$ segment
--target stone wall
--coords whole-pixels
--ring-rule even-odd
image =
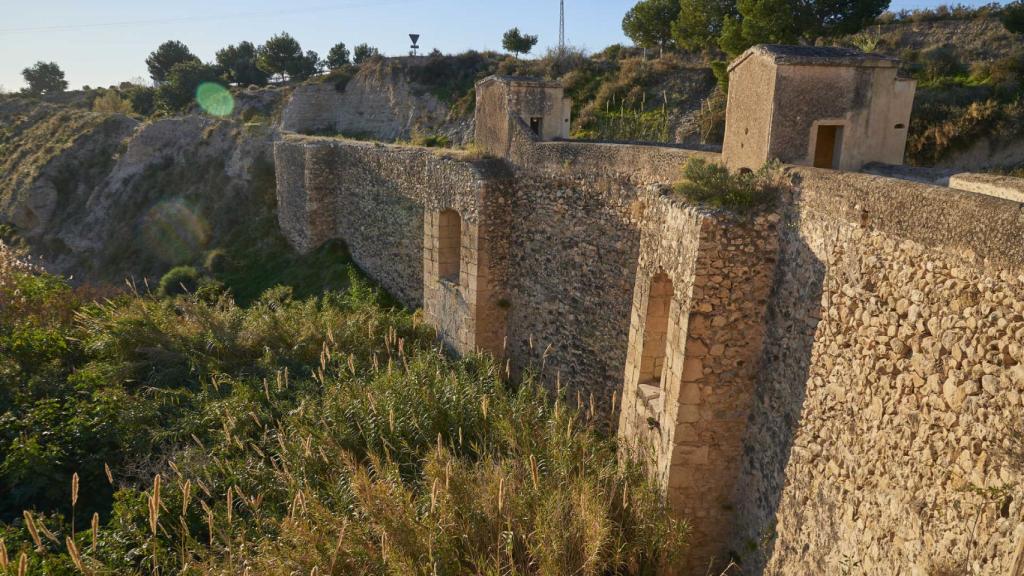
[[[291,136],[277,144],[279,217],[282,229],[296,248],[306,252],[331,238],[345,239],[357,264],[407,306],[432,310],[450,345],[457,350],[485,349],[508,357],[516,374],[533,367],[553,386],[559,379],[570,394],[594,399],[600,409],[609,414],[612,393],[621,394],[643,206],[639,199],[650,186],[665,186],[679,179],[683,163],[689,156],[714,157],[710,154],[666,147],[648,155],[643,146],[541,143],[524,157],[530,168],[493,161],[467,161],[426,149],[365,143],[339,139]],[[463,220],[463,260],[460,268],[477,286],[441,282],[430,250],[436,214],[453,207]],[[516,126],[517,138],[529,139],[528,128]]]
[[[777,214],[746,222],[681,203],[668,191],[688,157],[718,158],[714,155],[667,147],[533,141],[522,121],[512,120],[508,161],[463,159],[430,150],[291,136],[276,146],[281,227],[297,247],[307,250],[332,236],[347,240],[357,263],[408,306],[421,306],[447,343],[460,352],[482,349],[506,356],[517,373],[529,367],[608,414],[616,394],[626,438],[650,438],[669,502],[694,524],[693,553],[681,573],[703,574],[709,558],[739,557],[747,574],[1005,574],[1021,537],[1020,426],[1024,404],[1024,210],[1009,200],[873,175],[789,167],[794,189]],[[652,280],[663,273],[672,283],[664,337],[645,338]],[[450,209],[460,213],[458,282],[443,279],[441,213]],[[659,383],[640,381],[646,341],[664,345]]]
[[[787,574],[1007,574],[1021,537],[1020,449],[1024,360],[1024,213],[1020,204],[956,190],[865,175],[803,169],[792,171],[800,189],[782,213],[779,264],[771,303],[757,398],[750,423],[744,467],[735,495],[741,528],[732,550],[743,557],[750,573]]]
[[[692,523],[690,558],[680,574],[701,574],[714,558],[713,567],[721,570],[729,560],[722,544],[730,539],[735,521],[732,514],[734,486],[742,463],[742,450],[753,398],[764,329],[766,303],[771,288],[777,249],[776,215],[765,215],[752,221],[698,209],[667,196],[655,199],[646,209],[641,226],[641,245],[633,300],[619,436],[632,442],[631,449],[653,446],[653,463],[673,509]],[[671,305],[651,313],[665,286],[669,290]],[[652,323],[658,325],[654,338],[649,338]]]
[[[291,136],[276,144],[275,156],[277,163],[279,222],[286,236],[296,249],[307,252],[331,238],[340,238],[346,242],[356,264],[405,305],[419,308],[423,303],[424,269],[424,211],[437,212],[454,206],[471,223],[479,213],[478,199],[485,186],[487,162],[476,163],[442,156],[429,149],[376,144],[334,139]]]
[[[442,132],[450,135],[454,142],[464,142],[470,131],[459,119],[449,118],[450,108],[435,96],[410,82],[407,69],[418,61],[411,59],[390,59],[367,63],[348,81],[332,81],[330,77],[295,87],[282,112],[282,130],[307,134],[340,133],[354,137],[366,137],[386,141],[409,139],[416,130],[426,133]]]
[[[534,141],[527,126],[517,118],[512,119],[511,158],[516,190],[511,207],[508,287],[512,304],[508,319],[508,347],[513,370],[544,367],[540,376],[553,385],[558,380],[570,395],[594,400],[600,411],[609,414],[613,392],[621,399],[631,310],[641,238],[652,196],[667,194],[669,185],[679,180],[688,157],[715,158],[713,154],[669,147],[661,148],[634,145]]]

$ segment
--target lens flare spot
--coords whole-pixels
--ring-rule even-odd
[[[143,240],[150,251],[167,264],[176,265],[194,261],[206,246],[210,233],[208,224],[181,200],[177,199],[159,203],[149,210],[143,221]]]
[[[234,109],[235,104],[234,99],[229,90],[217,83],[213,82],[204,82],[197,88],[196,95],[196,99],[201,108],[210,115],[221,117],[225,117],[231,115]]]

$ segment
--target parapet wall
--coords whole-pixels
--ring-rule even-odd
[[[735,500],[742,528],[733,545],[753,573],[786,574],[1008,574],[1022,536],[1019,477],[1024,463],[1019,448],[1024,378],[1024,211],[1019,203],[956,190],[874,176],[809,169],[793,169],[799,187],[782,212],[779,264],[769,311],[760,378]]]
[[[716,160],[716,155],[673,148],[534,141],[520,122],[512,121],[509,160],[462,160],[429,150],[293,136],[276,145],[281,226],[296,247],[307,250],[332,237],[346,240],[357,263],[408,306],[422,307],[451,347],[464,352],[482,348],[507,357],[516,372],[529,367],[608,414],[617,395],[624,435],[651,440],[669,501],[694,524],[692,555],[680,574],[703,574],[709,559],[740,558],[747,574],[964,574],[1006,575],[1021,537],[1020,438],[1024,376],[1024,208],[1014,201],[871,175],[789,167],[794,185],[777,214],[745,221],[683,203],[668,191],[690,156]],[[443,210],[461,214],[461,272],[456,282],[443,278]],[[651,342],[664,351],[660,381],[645,384],[660,402],[651,413],[638,396]],[[652,301],[669,294],[665,332],[647,333]],[[668,292],[654,286],[662,273],[672,284]]]
[[[479,200],[488,182],[488,162],[466,162],[440,156],[428,149],[385,145],[324,138],[291,136],[275,145],[280,226],[294,247],[300,251],[308,251],[335,237],[345,241],[356,264],[405,305],[414,308],[422,306],[424,282],[424,211],[456,208],[468,222],[476,222],[480,212]]]

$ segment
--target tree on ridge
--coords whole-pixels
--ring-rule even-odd
[[[216,53],[216,62],[224,71],[225,78],[229,81],[241,85],[262,85],[266,83],[268,78],[267,73],[260,69],[257,64],[257,48],[252,42],[244,41],[237,45],[230,45]]]
[[[356,65],[361,64],[375,57],[379,56],[379,52],[377,48],[371,46],[365,43],[363,43],[354,47],[353,56],[353,60]]]
[[[535,35],[523,34],[517,26],[505,32],[503,36],[502,46],[506,51],[514,53],[518,60],[520,54],[528,54],[538,42],[538,36]]]
[[[68,83],[65,79],[65,73],[56,63],[39,61],[31,67],[26,68],[22,71],[22,75],[29,86],[24,90],[30,94],[37,95],[62,93],[67,88]]]
[[[158,84],[164,82],[175,65],[185,62],[200,62],[199,58],[194,55],[184,43],[173,39],[162,44],[145,60],[152,79]]]
[[[623,32],[638,46],[646,49],[657,47],[662,52],[673,43],[673,24],[680,15],[680,0],[640,0],[625,16],[622,23]]]
[[[332,70],[338,69],[350,64],[350,52],[344,42],[339,42],[331,48],[327,55],[326,62],[327,67]]]

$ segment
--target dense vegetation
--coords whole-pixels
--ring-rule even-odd
[[[700,159],[694,158],[687,161],[684,167],[684,179],[674,185],[674,191],[694,202],[717,208],[722,208],[741,214],[750,214],[774,207],[787,183],[778,162],[768,163],[755,172],[750,170],[730,172],[727,167]]]
[[[835,37],[858,32],[877,18],[889,6],[889,0],[855,0],[843,2],[784,0],[640,0],[626,15],[623,21],[623,30],[638,46],[664,49],[674,47],[695,51],[720,50],[733,57],[755,44],[766,43],[794,44],[800,42],[812,42],[821,37]]]
[[[432,330],[363,281],[335,246],[306,258],[292,258],[290,274],[226,265],[226,253],[210,254],[201,270],[175,272],[160,294],[77,287],[32,268],[0,250],[0,572],[59,574],[457,574],[653,573],[657,562],[679,555],[686,527],[671,521],[640,466],[619,467],[615,443],[596,430],[605,424],[592,411],[538,388],[528,376],[519,386],[505,383],[501,366],[482,356],[453,361],[436,346]],[[227,285],[252,292],[276,279],[293,285],[273,287],[242,306]],[[167,289],[174,282],[189,285],[195,292]]]
[[[1024,49],[1012,55],[989,62],[964,63],[952,48],[938,48],[919,54],[906,54],[910,58],[907,66],[920,80],[911,123],[911,134],[908,144],[908,159],[915,164],[929,165],[939,162],[953,152],[966,149],[981,139],[987,138],[997,142],[1018,138],[1024,128]]]

